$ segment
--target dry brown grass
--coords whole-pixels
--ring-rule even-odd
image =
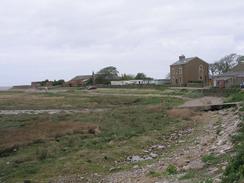
[[[21,146],[30,144],[39,141],[44,141],[48,139],[60,137],[66,135],[70,135],[79,133],[84,134],[96,134],[100,133],[100,130],[98,126],[89,124],[83,124],[75,122],[61,122],[57,123],[49,122],[40,122],[34,124],[30,126],[20,128],[2,129],[0,131],[0,151],[4,151],[8,149],[12,149]]]
[[[196,115],[197,114],[193,111],[189,109],[170,109],[172,110],[168,110],[167,113],[169,117],[177,118],[187,120],[191,119],[192,117]]]

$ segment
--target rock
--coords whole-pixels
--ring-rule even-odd
[[[147,165],[147,168],[152,168],[154,166],[152,165]]]
[[[190,160],[188,160],[184,161],[188,164],[190,163]]]
[[[129,161],[134,162],[143,161],[144,159],[139,156],[135,155],[137,156],[131,156],[126,159]]]
[[[120,167],[113,167],[109,169],[109,172],[113,172],[121,169]],[[101,176],[97,174],[98,175],[93,174],[96,176]]]
[[[226,168],[226,166],[223,166],[222,168],[223,172]]]
[[[138,169],[139,167],[140,166],[137,165],[133,166],[133,169]]]
[[[144,160],[152,160],[153,158],[149,156],[147,157],[145,157]]]
[[[217,178],[216,179],[215,178],[213,182],[215,183],[219,183],[223,181],[222,180],[218,178]]]
[[[163,149],[167,148],[163,145],[158,145],[157,149],[158,148],[159,149]]]
[[[158,155],[154,153],[150,153],[150,156],[153,158],[157,158],[158,156]]]
[[[209,168],[208,171],[212,174],[216,174],[214,173],[218,172],[218,168],[214,168],[216,167],[212,168]]]
[[[204,167],[204,163],[200,160],[194,160],[190,162],[189,161],[188,165],[184,166],[183,168],[184,170],[195,169],[202,169]]]

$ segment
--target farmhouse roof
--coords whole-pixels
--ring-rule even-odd
[[[218,81],[221,80],[226,80],[224,81],[231,79],[233,77],[220,77],[215,79]]]
[[[80,75],[78,76],[77,76],[72,79],[71,80],[71,81],[84,80],[90,79],[92,76],[90,75]]]
[[[225,73],[215,76],[218,77],[244,77],[244,71],[237,72],[233,72],[232,71]]]
[[[192,57],[188,58],[182,57],[184,58],[180,58],[179,60],[172,64],[173,65],[182,65],[187,63],[193,60],[194,59],[199,58],[197,57]]]

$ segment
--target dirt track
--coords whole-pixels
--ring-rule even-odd
[[[179,107],[186,107],[201,106],[211,105],[214,104],[214,105],[223,104],[223,98],[215,97],[203,97],[201,98],[190,100],[186,102],[182,105]]]

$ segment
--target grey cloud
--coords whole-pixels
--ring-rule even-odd
[[[88,74],[92,71],[107,65],[116,65],[121,72],[135,73],[141,71],[157,78],[163,78],[169,70],[168,66],[177,59],[178,55],[183,53],[187,56],[198,56],[211,62],[231,52],[244,53],[244,42],[243,33],[244,29],[243,18],[244,1],[240,0],[231,1],[227,0],[218,1],[202,0],[183,0],[136,0],[132,1],[126,0],[38,0],[25,0],[21,1],[15,0],[1,0],[0,6],[0,85],[7,85],[29,83],[31,80],[69,78],[76,74]]]

